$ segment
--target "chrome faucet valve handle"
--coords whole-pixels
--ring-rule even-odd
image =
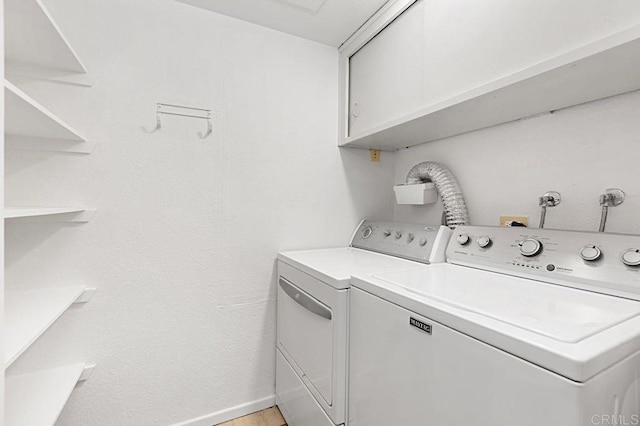
[[[545,193],[542,197],[539,197],[539,206],[544,207],[554,207],[561,203],[561,194],[555,191],[550,191]]]
[[[546,211],[547,207],[554,207],[561,203],[561,196],[559,192],[553,191],[547,191],[541,198],[540,196],[538,201],[541,208],[541,212],[539,228],[544,228],[544,225],[546,217]]]
[[[605,190],[605,193],[600,195],[599,200],[601,206],[614,207],[619,205],[623,203],[625,199],[626,193],[620,189],[614,188],[609,188]]]
[[[601,218],[599,228],[599,232],[604,232],[606,224],[608,212],[608,208],[617,206],[623,203],[626,195],[625,192],[620,189],[616,188],[609,188],[605,190],[605,193],[599,196],[599,202],[602,207]]]

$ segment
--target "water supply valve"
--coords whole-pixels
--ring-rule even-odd
[[[599,198],[599,202],[602,208],[601,217],[599,228],[599,232],[604,232],[605,230],[609,207],[615,207],[623,203],[626,195],[625,192],[620,189],[616,188],[607,188],[604,194],[601,194]]]
[[[540,219],[539,228],[544,228],[544,224],[546,219],[546,213],[547,207],[554,207],[561,203],[561,196],[559,192],[553,191],[548,191],[541,197],[539,197],[539,205],[541,208],[541,214]]]

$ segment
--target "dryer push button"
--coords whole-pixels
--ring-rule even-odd
[[[461,245],[466,245],[470,240],[470,238],[468,234],[461,234],[456,237],[456,239],[458,244]]]

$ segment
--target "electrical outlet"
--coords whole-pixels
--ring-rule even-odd
[[[375,149],[371,149],[370,152],[370,161],[373,162],[379,162],[380,160],[380,150]]]
[[[511,223],[515,221],[515,222],[519,222],[525,225],[526,226],[528,226],[528,216],[500,216],[500,224],[498,224],[502,227],[510,226]]]

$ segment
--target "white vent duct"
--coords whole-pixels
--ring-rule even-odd
[[[416,165],[407,173],[406,184],[418,184],[428,182],[433,182],[442,199],[444,211],[445,224],[451,228],[454,228],[459,225],[465,225],[469,224],[468,212],[459,186],[456,180],[449,170],[444,165],[434,162],[424,162]]]

